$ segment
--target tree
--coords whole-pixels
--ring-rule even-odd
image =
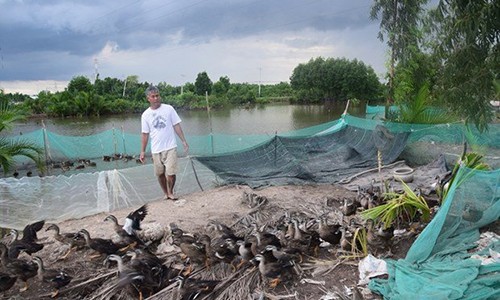
[[[44,166],[42,156],[44,150],[29,141],[17,140],[17,141],[3,137],[0,137],[0,164],[4,173],[6,173],[15,165],[15,156],[23,156],[28,158],[35,162],[39,170],[43,170]],[[16,107],[12,106],[3,98],[0,102],[0,131],[12,129],[15,121],[24,120],[26,117],[26,112]]]
[[[211,94],[213,84],[208,75],[205,71],[198,74],[194,86],[195,84],[195,94],[200,95],[205,95],[206,91],[209,94]]]
[[[102,95],[109,95],[113,97],[122,97],[123,88],[124,84],[124,81],[114,78],[107,77],[102,80],[99,78],[95,81],[94,85],[94,89],[97,94]]]
[[[215,95],[226,95],[231,85],[230,82],[229,78],[226,76],[222,77],[220,77],[219,81],[213,84],[213,91]]]
[[[31,110],[32,113],[37,114],[42,114],[47,112],[47,106],[52,96],[51,92],[47,91],[40,91],[35,99],[31,99],[24,102],[24,106],[28,109]]]
[[[93,89],[93,85],[92,84],[88,78],[84,76],[77,76],[72,78],[72,79],[69,83],[67,88],[68,92],[76,94],[76,93],[81,92],[89,92]]]
[[[131,76],[127,76],[124,83],[122,97],[126,98],[126,95],[135,95],[136,90],[138,85],[139,85],[139,77],[136,75],[129,75]]]
[[[399,63],[396,67],[394,81],[394,100],[396,104],[407,104],[407,102],[412,101],[417,98],[420,90],[425,86],[431,92],[427,96],[434,98],[432,94],[437,78],[439,65],[435,55],[419,52],[414,54],[411,58],[404,63]]]
[[[378,98],[381,92],[381,86],[373,69],[362,62],[357,60],[350,61],[344,58],[340,59],[330,58],[326,59],[320,58],[312,59],[306,64],[301,64],[294,69],[290,81],[291,87],[298,92],[300,98],[306,97],[317,101],[322,100],[345,101],[353,98],[370,100],[369,99]]]
[[[378,36],[381,41],[387,36],[387,44],[390,49],[390,63],[389,70],[387,106],[393,102],[394,96],[394,79],[395,67],[398,62],[404,63],[411,57],[412,49],[418,48],[419,28],[418,26],[421,19],[421,14],[424,6],[429,0],[417,0],[413,1],[399,0],[375,0],[370,13],[371,19],[376,19],[380,18],[380,30]]]
[[[465,118],[466,122],[475,124],[479,130],[487,129],[487,125],[491,120],[493,115],[489,101],[495,98],[495,82],[499,82],[500,58],[499,32],[500,6],[500,1],[473,1],[441,0],[437,9],[432,12],[433,21],[440,26],[433,26],[437,44],[436,50],[441,62],[440,75],[438,81],[439,93],[443,100],[457,113]]]

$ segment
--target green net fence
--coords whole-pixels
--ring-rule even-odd
[[[500,216],[500,170],[490,171],[476,171],[463,167],[459,171],[455,181],[438,213],[419,236],[410,249],[405,259],[394,261],[388,260],[389,279],[385,280],[377,279],[371,281],[369,285],[371,289],[382,295],[387,299],[500,299],[500,260],[496,256],[500,250],[500,241],[497,236],[491,239],[486,239],[486,244],[481,243],[479,228],[496,221]]]
[[[334,183],[362,170],[376,167],[379,157],[384,165],[403,159],[410,165],[424,165],[443,155],[451,166],[463,152],[463,144],[467,141],[469,149],[476,150],[485,156],[486,162],[495,169],[500,166],[500,124],[491,124],[489,131],[481,134],[474,130],[470,130],[461,123],[432,125],[399,124],[344,115],[340,118],[323,124],[277,135],[232,135],[214,134],[202,136],[186,136],[190,146],[190,156],[181,159],[181,172],[178,176],[177,192],[181,195],[223,184],[247,184],[254,187],[268,185],[307,183]],[[0,221],[0,227],[18,228],[41,217],[57,220],[82,216],[159,199],[161,194],[154,177],[151,164],[142,165],[135,162],[134,156],[140,148],[140,135],[113,129],[89,136],[64,136],[43,129],[7,138],[14,140],[29,140],[46,150],[48,176],[40,177],[4,178],[0,180],[0,199],[3,216]],[[74,168],[84,160],[95,160],[97,166],[85,168],[83,172]],[[60,175],[62,162],[71,162],[67,171]],[[18,161],[20,165],[28,162]]]

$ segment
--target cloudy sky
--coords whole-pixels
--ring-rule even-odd
[[[165,0],[0,0],[0,88],[7,92],[17,92],[35,94],[42,90],[61,90],[73,76],[83,75],[93,80],[97,68],[100,78],[113,77],[122,79],[130,75],[137,75],[140,81],[178,85],[188,82],[194,82],[198,73],[205,71],[214,83],[222,76],[228,76],[231,82],[265,83],[271,84],[289,80],[293,70],[298,64],[308,62],[311,58],[322,57],[357,59],[373,67],[378,76],[383,78],[387,53],[386,45],[377,39],[379,22],[370,20],[369,13],[373,1],[363,0]]]

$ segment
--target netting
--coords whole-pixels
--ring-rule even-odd
[[[369,285],[371,289],[383,295],[385,299],[500,299],[500,261],[494,257],[500,250],[500,241],[498,236],[494,236],[484,244],[478,243],[480,235],[479,228],[496,221],[500,216],[500,170],[490,171],[476,171],[463,167],[459,171],[452,187],[438,213],[419,236],[410,249],[405,259],[394,261],[388,260],[389,279],[385,280],[376,279],[371,281]]]
[[[500,127],[493,125],[489,132],[482,134],[476,131],[471,131],[461,123],[432,125],[407,124],[384,122],[380,120],[371,120],[345,115],[339,121],[327,123],[328,127],[318,126],[280,136],[273,137],[262,143],[244,151],[202,156],[196,158],[228,183],[247,184],[253,187],[274,184],[295,184],[307,182],[324,183],[333,183],[363,170],[377,166],[380,152],[382,165],[387,165],[399,158],[405,159],[410,164],[419,165],[428,164],[443,154],[451,166],[463,151],[465,141],[470,147],[481,148],[481,152],[487,153],[486,160],[492,167],[498,167],[500,160]]]
[[[228,135],[186,136],[190,146],[190,157],[181,159],[181,171],[178,175],[176,192],[181,195],[223,184],[245,184],[255,187],[271,185],[306,183],[334,183],[362,170],[377,167],[379,157],[383,166],[404,158],[410,165],[424,165],[443,155],[451,166],[463,151],[463,144],[467,141],[469,150],[478,148],[488,164],[495,169],[500,165],[500,124],[491,124],[488,132],[481,134],[473,130],[469,130],[462,124],[421,125],[392,123],[344,115],[338,120],[274,136],[262,135]],[[135,205],[159,199],[162,195],[154,176],[151,164],[137,165],[130,154],[140,149],[140,135],[113,129],[89,136],[62,136],[43,129],[10,138],[28,140],[46,149],[49,174],[54,174],[56,161],[79,161],[83,159],[97,159],[96,167],[86,167],[83,173],[74,166],[62,175],[55,176],[12,178],[0,179],[0,196],[1,212],[0,227],[21,228],[26,224],[44,218],[48,220],[62,220]],[[102,161],[103,156],[111,157],[111,161]]]
[[[498,236],[478,246],[479,228],[498,220],[500,213],[500,124],[490,124],[488,132],[481,133],[460,123],[433,125],[421,125],[384,122],[369,115],[363,119],[344,114],[339,120],[279,135],[229,135],[187,136],[191,157],[180,158],[180,171],[177,175],[176,194],[183,195],[225,184],[246,184],[254,187],[303,183],[335,183],[363,170],[375,168],[380,160],[384,166],[402,158],[410,165],[425,165],[443,156],[449,166],[455,163],[464,150],[465,142],[468,149],[484,155],[484,160],[494,171],[475,171],[462,167],[437,214],[411,247],[405,259],[389,262],[389,279],[370,281],[370,288],[388,299],[500,299],[500,263],[490,258],[500,251]],[[28,140],[45,149],[49,170],[55,162],[88,159],[99,159],[97,166],[84,173],[37,177],[7,178],[0,179],[0,227],[22,229],[26,224],[41,220],[60,221],[133,206],[161,199],[162,195],[151,165],[130,165],[130,155],[140,149],[140,136],[113,129],[91,136],[62,136],[43,129],[9,138],[15,140]],[[113,158],[106,162],[102,160],[105,156]],[[487,258],[490,262],[480,261],[481,257]]]
[[[90,173],[81,173],[68,176],[63,175],[38,177],[6,178],[0,180],[0,227],[21,229],[27,224],[37,220],[45,220],[60,221],[87,216],[102,212],[106,212],[128,207],[136,207],[148,202],[161,199],[163,194],[153,173],[152,164],[123,169],[117,169]],[[214,173],[195,161],[188,158],[182,158],[179,162],[179,171],[176,188],[181,195],[187,194],[214,187],[217,181]]]
[[[302,131],[294,136],[276,136],[265,142],[245,151],[217,155],[196,157],[199,161],[215,172],[227,183],[246,184],[255,187],[266,185],[295,184],[310,182],[323,183],[331,183],[376,165],[378,160],[378,150],[382,153],[382,164],[388,164],[395,161],[404,148],[409,132],[390,132],[380,123],[367,124],[365,128],[348,124],[360,121],[347,117],[327,128],[317,127],[306,132]]]

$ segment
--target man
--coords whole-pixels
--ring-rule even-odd
[[[146,90],[146,96],[151,106],[144,111],[141,117],[141,144],[140,161],[144,164],[145,152],[149,137],[151,137],[151,150],[155,174],[164,193],[164,200],[178,200],[174,193],[174,188],[176,180],[177,166],[177,144],[175,134],[179,137],[182,142],[186,156],[189,148],[180,124],[181,120],[174,108],[170,105],[162,104],[158,88],[151,85]]]

